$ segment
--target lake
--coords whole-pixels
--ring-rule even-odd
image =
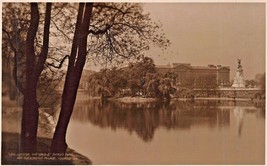
[[[183,101],[160,102],[138,103],[125,103],[113,101],[87,100],[89,101],[77,101],[69,126],[67,134],[67,142],[69,146],[92,160],[93,164],[264,164],[265,160],[265,107],[264,103],[254,103],[250,101],[244,101],[240,102],[228,101],[197,100],[193,102]]]

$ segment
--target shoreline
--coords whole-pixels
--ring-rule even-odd
[[[8,165],[19,165],[23,164],[38,165],[59,165],[57,164],[64,165],[91,165],[92,161],[91,160],[72,149],[68,147],[65,154],[57,153],[50,153],[50,146],[52,139],[50,138],[37,137],[37,152],[35,153],[19,153],[19,146],[20,134],[16,133],[2,132],[2,159],[1,164]]]
[[[154,102],[158,100],[159,99],[154,98],[150,98],[138,97],[124,97],[120,98],[110,98],[107,100],[112,101],[117,101],[125,103],[139,103],[150,102]]]
[[[212,100],[229,101],[246,101],[261,102],[265,102],[265,99],[260,99],[262,100],[257,99],[245,98],[236,98],[218,97],[204,97],[186,98],[176,98],[174,97],[169,100],[171,101],[186,101],[203,100]],[[125,103],[140,103],[151,102],[160,101],[164,101],[166,100],[161,100],[156,98],[152,98],[138,97],[122,97],[120,98],[110,98],[107,100],[112,101],[117,101]]]
[[[2,157],[1,164],[4,165],[20,165],[24,164],[31,165],[56,165],[60,164],[67,165],[91,165],[92,161],[87,157],[83,155],[71,148],[71,146],[67,147],[66,156],[54,156],[50,152],[50,147],[52,139],[53,131],[52,133],[53,125],[49,122],[49,117],[40,110],[39,125],[37,139],[37,152],[35,155],[25,156],[19,156],[22,154],[19,149],[20,139],[20,127],[22,110],[21,107],[17,107],[14,102],[6,100],[2,100],[3,104],[2,113],[2,133],[1,131],[2,139],[2,154],[1,152]]]
[[[186,99],[184,100],[222,100],[227,101],[225,100],[232,101],[260,101],[264,102],[266,100],[253,100],[250,98],[230,98],[224,97],[226,98],[214,97],[197,97],[193,99],[179,98],[175,99],[177,100],[181,99],[180,100]],[[174,98],[173,100],[175,100]]]

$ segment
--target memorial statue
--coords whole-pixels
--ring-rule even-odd
[[[238,63],[238,65],[235,78],[234,77],[234,82],[232,86],[232,87],[237,88],[245,88],[245,80],[243,75],[243,71],[241,63],[241,59],[237,59]]]

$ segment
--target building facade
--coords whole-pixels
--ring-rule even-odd
[[[175,85],[178,86],[191,86],[195,87],[202,86],[207,86],[213,84],[218,86],[225,87],[230,85],[230,67],[228,66],[223,66],[219,65],[215,66],[216,65],[200,66],[192,66],[191,64],[185,63],[173,63],[169,65],[160,66],[156,66],[159,73],[164,74],[168,73],[172,73],[175,77]]]

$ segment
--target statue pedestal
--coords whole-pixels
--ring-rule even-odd
[[[244,78],[238,78],[240,79],[235,79],[233,84],[232,87],[235,88],[245,88],[246,87]]]

